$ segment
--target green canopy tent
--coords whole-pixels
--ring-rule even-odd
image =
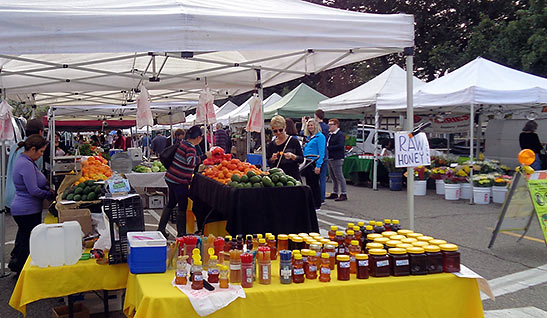
[[[274,104],[265,107],[264,112],[264,118],[267,120],[276,115],[280,115],[287,118],[300,118],[304,116],[312,116],[317,109],[319,102],[327,99],[328,97],[315,90],[307,85],[302,83]],[[330,113],[328,118],[358,118],[359,115]]]

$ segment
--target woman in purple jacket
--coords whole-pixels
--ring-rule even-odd
[[[50,190],[47,180],[35,163],[44,153],[48,142],[41,136],[36,134],[30,136],[24,141],[18,144],[19,148],[24,147],[24,151],[16,160],[13,170],[13,180],[15,187],[15,197],[11,206],[11,213],[18,226],[14,248],[11,254],[12,256],[8,266],[14,272],[20,273],[29,254],[29,242],[32,229],[36,226],[41,223],[41,215],[44,199],[54,199],[54,191]]]

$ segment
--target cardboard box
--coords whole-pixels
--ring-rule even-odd
[[[90,313],[87,307],[85,306],[81,303],[76,303],[78,304],[74,304],[73,308],[74,314],[74,318],[88,318],[90,317]],[[56,307],[52,309],[52,317],[55,318],[68,318],[69,316],[69,311],[68,306],[59,306],[61,307]]]
[[[157,191],[159,192],[150,193],[146,193],[145,196],[145,202],[146,208],[151,209],[163,209],[163,208],[165,204],[165,195],[161,192]]]
[[[81,225],[82,231],[85,235],[93,231],[91,220],[91,213],[89,209],[66,209],[58,211],[59,215],[59,223],[70,221],[77,221]]]
[[[89,314],[93,315],[97,314],[104,313],[104,303],[102,298],[103,294],[102,290],[97,292],[87,292],[75,295],[73,295],[73,299],[76,304],[83,304],[88,310]],[[122,311],[123,309],[123,302],[124,298],[125,290],[109,290],[108,294],[109,312]],[[65,304],[69,303],[68,302],[68,298],[64,297]]]

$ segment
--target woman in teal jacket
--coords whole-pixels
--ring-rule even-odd
[[[320,177],[321,168],[325,160],[326,139],[321,130],[319,123],[313,119],[309,119],[306,123],[306,128],[304,129],[305,141],[304,139],[303,153],[305,157],[309,155],[318,155],[319,157],[316,161],[307,167],[302,173],[306,180],[306,184],[311,188],[313,196],[315,208],[318,209],[321,207]]]

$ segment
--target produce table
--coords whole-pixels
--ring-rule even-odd
[[[222,221],[227,221],[226,230],[233,235],[251,233],[286,233],[315,232],[319,231],[317,218],[314,207],[311,190],[308,186],[269,188],[260,188],[240,189],[232,188],[200,174],[195,174],[190,189],[190,197],[193,201],[193,212],[197,218],[197,223],[201,230],[205,222]]]
[[[165,172],[155,172],[150,173],[132,173],[124,174],[134,188],[168,188],[164,178],[165,176]]]
[[[26,315],[26,305],[35,301],[48,298],[66,296],[78,293],[96,290],[116,290],[126,288],[129,270],[127,264],[109,265],[100,265],[93,259],[78,262],[74,265],[42,268],[35,266],[30,266],[30,257],[29,257],[22,270],[12,294],[9,302],[10,306]]]
[[[272,285],[259,285],[256,281],[251,289],[245,289],[246,299],[239,298],[227,306],[206,317],[339,317],[346,314],[352,316],[396,318],[405,317],[468,317],[484,317],[478,285],[475,279],[460,278],[452,274],[438,274],[422,276],[371,278],[358,281],[352,273],[350,281],[337,281],[334,273],[330,283],[321,283],[316,280],[311,281],[307,280],[302,284],[283,285],[279,283],[278,262],[272,262]],[[171,285],[174,275],[174,270],[161,274],[153,274],[129,275],[123,312],[129,317],[198,317],[186,295]]]
[[[365,181],[373,181],[373,175],[374,159],[369,159],[359,158],[358,154],[353,156],[349,156],[345,158],[342,168],[344,178],[350,182],[355,185]],[[388,183],[388,172],[383,165],[379,159],[378,161],[378,182],[383,183]]]

